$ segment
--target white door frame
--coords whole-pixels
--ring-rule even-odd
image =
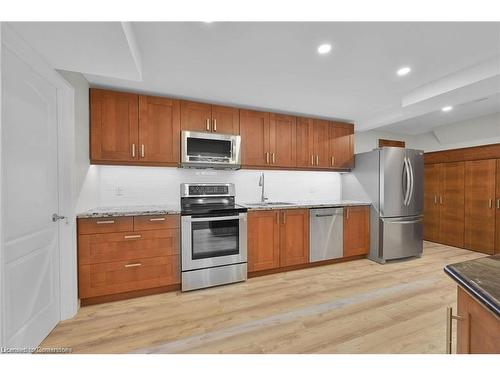
[[[66,221],[59,221],[60,267],[60,320],[68,319],[75,315],[78,309],[77,277],[76,228],[76,192],[73,172],[75,160],[74,107],[74,89],[57,71],[40,56],[18,35],[4,22],[0,24],[0,55],[6,48],[29,65],[39,74],[57,88],[58,123],[58,182],[60,215],[67,217]],[[2,226],[3,212],[0,216],[0,347],[5,343],[5,311],[4,274]],[[3,196],[0,183],[0,207],[2,206]],[[0,153],[0,169],[2,169],[1,151]],[[3,119],[3,113],[0,103],[0,112]],[[0,142],[2,138],[2,132],[0,126]],[[0,89],[1,87],[1,72],[0,74]],[[4,170],[0,170],[1,176]]]

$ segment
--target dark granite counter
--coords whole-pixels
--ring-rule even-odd
[[[449,265],[444,268],[445,272],[479,301],[495,314],[500,317],[500,255],[496,255]]]

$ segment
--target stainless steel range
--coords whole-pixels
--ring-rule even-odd
[[[235,204],[235,191],[234,184],[181,184],[181,249],[182,291],[186,291],[247,280],[247,208]]]

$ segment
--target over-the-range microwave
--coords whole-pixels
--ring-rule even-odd
[[[241,139],[240,135],[206,133],[202,132],[182,131],[181,136],[181,166],[191,168],[237,169],[241,167],[240,147]]]

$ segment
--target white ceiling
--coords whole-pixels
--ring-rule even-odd
[[[500,93],[500,23],[417,23],[285,22],[181,23],[171,22],[122,24],[105,22],[100,24],[90,23],[69,24],[45,23],[10,24],[48,60],[57,68],[82,72],[92,85],[130,90],[265,109],[329,117],[355,121],[357,131],[390,126],[391,130],[414,134],[421,133],[439,125],[493,112],[500,112],[498,97]],[[330,42],[333,46],[331,54],[320,56],[315,49],[323,42]],[[412,71],[407,77],[398,77],[395,70],[406,65],[411,66]],[[457,109],[444,115],[440,111],[441,105],[453,105]],[[474,101],[485,97],[490,98],[483,103]]]

